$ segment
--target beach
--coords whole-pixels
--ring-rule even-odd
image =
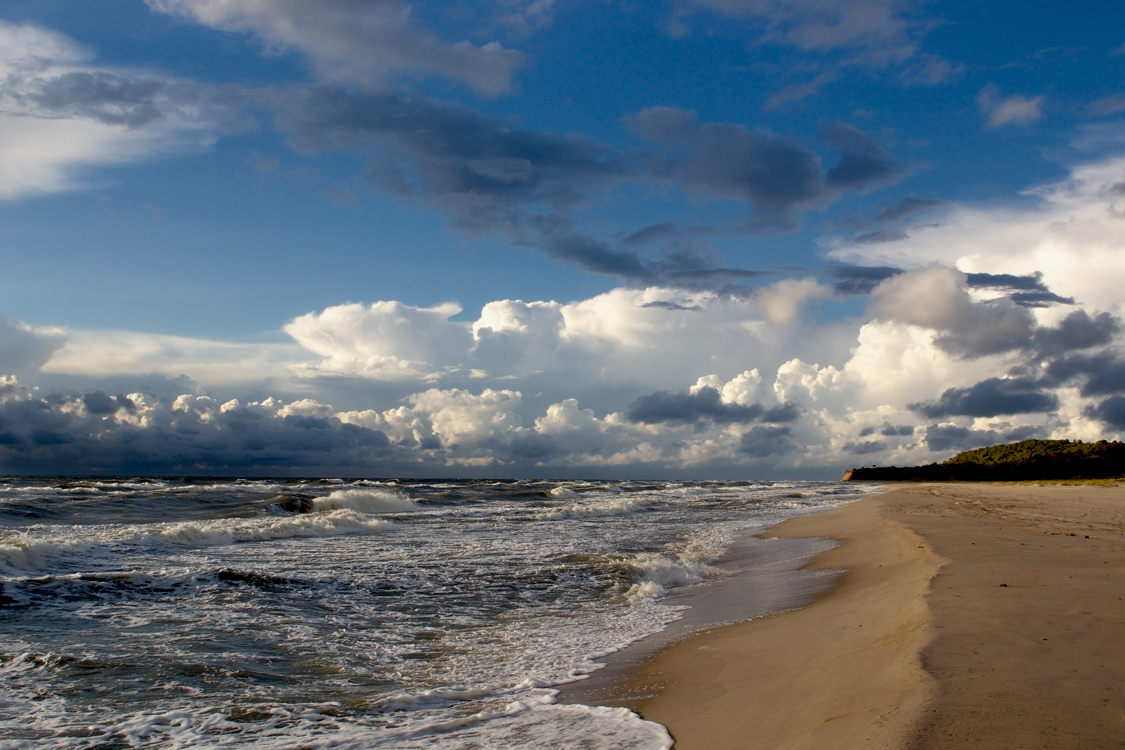
[[[785,522],[762,533],[763,537],[829,537],[842,544],[812,559],[809,569],[844,569],[835,588],[807,606],[745,622],[702,631],[660,651],[618,684],[612,704],[626,706],[669,729],[678,750],[741,748],[949,748],[973,745],[992,748],[1125,748],[1125,573],[1125,488],[1097,486],[948,484],[903,485],[835,510]]]

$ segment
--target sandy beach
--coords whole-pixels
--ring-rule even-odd
[[[1125,488],[1090,486],[935,484],[895,486],[886,492],[826,513],[792,520],[767,530],[763,536],[834,538],[842,545],[813,559],[810,568],[845,569],[836,588],[806,607],[746,622],[703,631],[661,651],[618,686],[616,701],[669,728],[679,750],[721,750],[737,748],[1122,748],[1125,739]]]

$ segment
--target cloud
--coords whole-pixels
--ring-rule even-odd
[[[762,458],[784,454],[797,454],[803,452],[800,446],[791,439],[792,429],[784,426],[763,426],[752,427],[741,435],[739,448],[740,452],[747,454],[756,458]]]
[[[665,107],[655,107],[644,110],[628,120],[626,124],[639,135],[679,153],[670,156],[664,164],[656,165],[656,176],[664,175],[678,182],[686,191],[700,197],[706,195],[743,200],[749,205],[752,225],[764,228],[784,228],[793,225],[795,212],[813,205],[823,197],[825,188],[819,156],[796,142],[776,136],[752,132],[741,126],[715,123],[699,125],[692,113]]]
[[[1036,330],[1034,337],[1037,348],[1043,353],[1048,355],[1109,344],[1121,329],[1120,320],[1105,312],[1092,316],[1084,310],[1074,310],[1055,327],[1042,327]]]
[[[176,393],[212,394],[218,413],[232,394],[262,420],[252,422],[263,440],[275,439],[263,429],[285,419],[327,420],[330,435],[344,423],[382,434],[387,444],[366,447],[372,468],[398,474],[606,475],[830,476],[854,462],[909,464],[939,460],[955,449],[1030,436],[1100,439],[1118,437],[1117,397],[1125,396],[1120,290],[1125,273],[1117,207],[1125,161],[1108,159],[1075,168],[1064,183],[1034,189],[1018,207],[948,206],[939,227],[887,246],[829,245],[826,275],[872,296],[867,307],[826,295],[827,287],[809,279],[781,279],[748,295],[670,286],[626,286],[574,301],[495,299],[473,316],[453,304],[422,308],[395,301],[333,306],[298,317],[288,326],[295,343],[267,346],[166,339],[120,332],[66,331],[67,341],[42,367],[52,377],[65,370],[72,393],[46,397],[29,393],[1,430],[19,438],[24,466],[34,445],[36,460],[81,463],[84,454],[71,449],[96,427],[125,437],[147,413],[159,428],[157,403],[177,400],[146,395],[150,388],[76,381],[85,366],[139,383],[152,368],[166,374],[158,392],[171,397],[180,371],[197,379]],[[202,437],[163,436],[166,445],[208,466],[204,445],[234,438],[187,421],[176,422]],[[630,248],[606,243],[614,252],[682,241],[692,230],[666,225]],[[130,436],[144,446],[137,465],[157,466],[156,431]],[[299,437],[323,422],[293,422],[276,440],[304,449]],[[1017,301],[1018,294],[1056,295],[1075,304],[1030,307]],[[843,305],[846,315],[804,315],[805,301],[823,297],[825,307]],[[663,262],[691,273],[690,263],[636,255],[644,269]],[[262,466],[268,457],[236,441],[232,450]],[[288,457],[307,466],[328,466],[296,451]],[[668,118],[669,129],[696,126]]]
[[[186,395],[170,401],[141,393],[111,395],[97,390],[80,394],[54,394],[43,399],[11,378],[0,380],[0,464],[8,471],[55,474],[62,470],[80,473],[250,474],[267,472],[303,475],[337,471],[344,468],[369,472],[391,458],[390,440],[380,432],[342,422],[334,417],[305,416],[295,413],[310,404],[286,405],[273,399],[245,404]]]
[[[1122,199],[1111,191],[1125,173],[1125,159],[1117,155],[1073,166],[1064,180],[1024,190],[1025,200],[1017,205],[954,205],[943,211],[941,225],[901,242],[882,245],[856,245],[840,239],[826,241],[828,262],[860,266],[883,266],[916,269],[936,262],[969,273],[1028,277],[1041,272],[1044,286],[1061,299],[1072,299],[1083,308],[1119,315],[1122,311],[1121,288],[1125,287],[1125,240],[1115,211]]]
[[[305,373],[360,375],[384,380],[431,379],[439,377],[446,368],[456,368],[464,360],[473,340],[469,325],[448,320],[462,311],[459,305],[449,303],[431,308],[417,308],[397,302],[377,302],[370,305],[349,304],[332,307],[318,313],[309,313],[292,320],[284,329],[301,347],[327,358],[317,365],[304,368]]]
[[[850,442],[844,445],[844,450],[855,455],[865,455],[884,452],[888,447],[885,442],[876,440],[872,441],[862,441]]]
[[[7,200],[76,189],[86,184],[89,168],[124,164],[203,148],[211,144],[220,123],[228,114],[223,92],[170,78],[94,67],[89,63],[91,52],[66,36],[31,25],[19,25],[0,20],[0,199]]]
[[[41,369],[46,374],[90,378],[107,378],[124,375],[156,375],[175,380],[184,375],[212,386],[249,383],[263,380],[288,378],[290,368],[300,363],[306,357],[301,349],[293,344],[264,344],[229,342],[120,330],[67,330],[56,335],[65,337],[65,344],[57,348]]]
[[[823,173],[819,155],[794,141],[770,134],[754,132],[739,125],[720,123],[700,124],[693,112],[667,107],[652,107],[624,120],[634,133],[665,148],[665,154],[649,163],[653,177],[671,179],[692,196],[745,200],[749,211],[748,227],[759,231],[792,229],[798,212],[831,199],[840,190],[864,191],[897,178],[903,171],[886,151],[859,130],[839,124],[826,128],[821,135],[831,148],[842,155],[834,166]]]
[[[1107,116],[1125,110],[1125,94],[1118,94],[1102,98],[1091,102],[1087,107],[1088,111],[1095,116]]]
[[[0,316],[0,375],[15,375],[21,377],[38,371],[67,341],[67,335],[58,329],[40,329],[34,328],[21,321],[10,321]]]
[[[1031,98],[1014,95],[1001,99],[997,99],[998,89],[994,86],[987,86],[978,94],[977,103],[982,113],[986,115],[988,127],[994,128],[1006,125],[1025,125],[1040,119],[1043,113],[1042,108],[1045,98],[1041,96]]]
[[[419,308],[396,302],[339,305],[295,318],[284,328],[302,348],[324,359],[294,368],[303,377],[348,376],[400,382],[455,382],[484,372],[491,378],[536,378],[536,388],[593,388],[607,376],[651,392],[695,381],[697,362],[706,361],[728,375],[743,372],[741,350],[748,345],[763,353],[777,346],[767,333],[772,326],[761,303],[768,300],[775,316],[784,312],[790,325],[800,330],[801,319],[792,309],[810,296],[824,296],[814,284],[781,282],[749,300],[710,291],[692,291],[660,287],[622,288],[576,302],[500,300],[485,304],[475,322],[451,320],[461,309],[452,303],[431,308]]]
[[[713,387],[705,387],[690,393],[671,393],[663,391],[638,397],[626,410],[626,416],[630,421],[650,424],[668,422],[692,423],[705,420],[721,424],[746,424],[759,418],[763,411],[761,406],[723,403],[719,392]]]
[[[371,0],[359,4],[350,0],[323,0],[314,3],[303,0],[145,0],[153,10],[178,16],[216,29],[255,34],[269,50],[301,52],[324,81],[380,87],[388,86],[396,77],[413,74],[434,75],[464,82],[486,96],[510,92],[512,73],[526,61],[521,53],[505,48],[495,41],[479,46],[466,41],[451,43],[439,39],[433,32],[412,21],[410,5],[400,0]],[[550,9],[539,7],[540,17]]]
[[[755,298],[758,305],[763,309],[769,322],[778,325],[789,324],[797,318],[803,304],[811,299],[826,298],[832,296],[832,288],[820,284],[813,279],[783,279],[759,291]]]
[[[904,273],[881,282],[872,292],[872,299],[880,314],[890,319],[939,331],[941,335],[935,340],[938,346],[951,353],[967,357],[978,357],[1027,347],[1031,342],[1034,320],[1026,310],[1006,298],[985,302],[974,302],[968,293],[966,276],[958,271],[940,266],[933,266],[926,269]]]
[[[1085,413],[1091,418],[1096,419],[1118,430],[1125,430],[1125,397],[1117,395],[1109,398],[1095,405],[1088,407]]]
[[[968,450],[998,444],[1042,437],[1042,431],[1031,426],[1008,431],[986,430],[979,430],[953,425],[930,425],[926,431],[925,442],[930,450],[943,453]]]
[[[1005,274],[971,273],[966,275],[969,288],[987,288],[1012,292],[1006,297],[1022,307],[1046,307],[1053,304],[1074,304],[1075,300],[1071,297],[1063,297],[1050,291],[1042,281],[1042,272],[1037,272],[1021,276]]]
[[[867,437],[877,433],[885,437],[895,437],[912,436],[915,432],[915,427],[911,425],[893,425],[884,420],[882,427],[873,426],[861,429],[858,434],[861,437]]]
[[[818,154],[793,141],[724,123],[699,124],[691,112],[661,107],[645,110],[625,121],[632,130],[653,143],[655,150],[627,152],[580,136],[533,132],[481,115],[466,108],[406,93],[364,92],[315,85],[254,93],[256,105],[274,114],[275,125],[298,151],[313,153],[339,149],[371,154],[362,179],[384,194],[438,210],[452,229],[473,234],[499,232],[510,245],[536,249],[559,261],[575,264],[594,274],[616,276],[633,285],[676,285],[688,288],[723,288],[763,274],[752,269],[723,266],[706,243],[711,230],[665,222],[622,235],[616,244],[576,224],[575,214],[626,181],[670,181],[696,198],[745,201],[749,220],[735,231],[776,231],[794,229],[797,212],[832,201],[844,190],[863,192],[896,179],[905,172],[888,153],[862,132],[841,124],[824,129],[824,138],[840,155],[836,164],[823,173]]]
[[[1044,391],[1035,383],[1026,379],[1012,379],[990,378],[967,388],[952,388],[945,391],[938,401],[911,404],[907,407],[927,418],[958,416],[989,417],[1055,411],[1059,406],[1059,400],[1054,394]]]
[[[864,50],[872,55],[872,60],[903,59],[913,54],[914,44],[911,38],[919,25],[909,17],[916,4],[907,0],[696,0],[690,5],[737,18],[743,18],[762,23],[765,41],[790,45],[806,51],[821,51],[841,49]]]
[[[907,197],[892,206],[887,206],[881,209],[874,219],[874,223],[887,223],[900,221],[916,214],[949,205],[947,201],[938,199],[921,199],[913,197]]]
[[[1080,388],[1081,396],[1098,396],[1125,393],[1125,361],[1112,352],[1105,352],[1093,355],[1074,354],[1051,361],[1046,368],[1044,379],[1046,383],[1055,385],[1081,378],[1083,381]]]
[[[887,266],[869,266],[853,265],[845,263],[828,263],[825,268],[825,272],[830,276],[839,280],[832,287],[840,294],[868,294],[881,282],[904,271],[900,268]]]
[[[852,241],[853,243],[862,245],[867,244],[879,244],[902,241],[909,238],[910,234],[904,230],[895,228],[893,229],[882,229],[860,234],[854,237]]]
[[[892,182],[901,177],[905,172],[902,166],[896,163],[893,156],[868,136],[855,128],[841,123],[836,123],[821,129],[821,139],[834,150],[840,153],[839,161],[825,174],[827,186],[834,189],[854,189],[864,192],[875,186]]]
[[[439,209],[453,229],[474,233],[504,230],[515,243],[542,244],[544,235],[562,242],[575,232],[568,219],[557,214],[586,205],[601,191],[634,174],[629,162],[613,149],[584,137],[533,132],[493,120],[463,107],[409,94],[365,93],[315,86],[260,93],[259,104],[275,113],[276,123],[297,150],[311,152],[378,149],[363,175],[366,181],[389,195]]]

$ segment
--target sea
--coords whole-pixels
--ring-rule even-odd
[[[756,585],[786,588],[784,574],[753,578],[754,570],[796,570],[815,549],[770,544],[752,534],[782,520],[836,507],[873,491],[868,486],[830,482],[699,482],[0,477],[0,748],[350,748],[659,750],[673,744],[665,728],[623,708],[560,700],[560,692],[599,675],[607,660],[689,623],[695,629],[788,606],[785,595],[749,606]],[[706,592],[723,605],[708,610]]]

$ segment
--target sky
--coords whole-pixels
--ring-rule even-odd
[[[986,0],[499,0],[410,3],[393,0],[0,0],[0,471],[9,473],[466,477],[833,479],[852,466],[937,462],[967,448],[1031,438],[1120,439],[1125,427],[1125,5]]]

